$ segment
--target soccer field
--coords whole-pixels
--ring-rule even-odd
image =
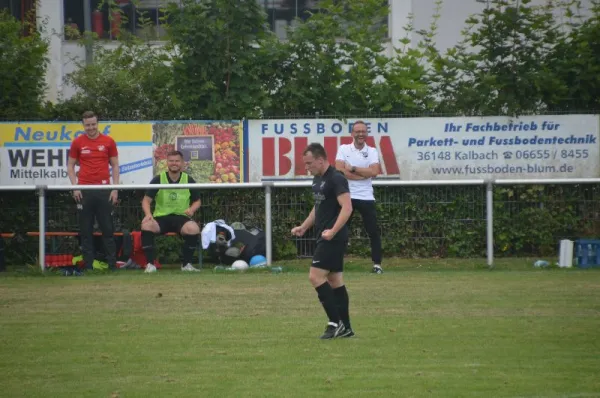
[[[324,341],[318,339],[326,325],[325,315],[301,267],[306,261],[288,263],[294,272],[275,274],[263,272],[216,274],[207,269],[193,275],[169,269],[149,276],[136,270],[80,277],[37,276],[9,273],[0,277],[0,397],[231,397],[332,396],[355,397],[380,396],[422,397],[600,397],[600,271],[536,270],[519,266],[501,266],[490,272],[482,267],[440,266],[426,260],[405,267],[387,267],[385,275],[369,275],[367,266],[356,266],[346,276],[353,327],[357,337]]]

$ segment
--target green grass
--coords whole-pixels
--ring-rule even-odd
[[[533,259],[498,260],[493,271],[488,270],[483,260],[385,260],[385,275],[368,274],[368,261],[349,259],[346,277],[356,338],[325,341],[317,339],[325,327],[326,317],[307,279],[307,259],[279,263],[292,272],[277,274],[262,272],[216,274],[207,269],[197,274],[184,274],[176,270],[164,270],[152,276],[136,271],[125,271],[112,274],[90,274],[83,277],[36,276],[35,271],[14,270],[0,276],[0,397],[192,397],[371,396],[432,397],[600,397],[600,272],[593,270],[532,269]]]

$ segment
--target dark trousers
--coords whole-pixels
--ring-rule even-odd
[[[364,226],[370,239],[371,251],[371,257],[374,264],[381,265],[382,257],[382,253],[380,233],[378,228],[375,201],[369,200],[352,199],[353,215],[355,211],[359,212],[362,218]]]
[[[95,251],[93,235],[94,229],[94,222],[96,219],[101,232],[105,250],[106,257],[106,261],[111,268],[114,268],[116,264],[116,244],[114,238],[114,229],[112,215],[112,204],[109,200],[110,190],[84,190],[82,193],[82,201],[79,205],[80,217],[80,233],[82,250],[84,263],[87,268],[92,268],[95,255]]]
[[[5,271],[5,245],[4,238],[0,237],[0,272],[3,271]]]

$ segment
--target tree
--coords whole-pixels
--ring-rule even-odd
[[[326,0],[319,3],[320,8],[319,13],[312,15],[304,22],[297,20],[297,26],[288,32],[288,41],[284,43],[278,43],[280,50],[280,57],[276,74],[276,78],[272,83],[272,94],[277,100],[265,111],[269,116],[310,115],[317,113],[324,115],[333,115],[345,109],[339,90],[345,75],[341,65],[342,55],[336,39],[342,37],[342,23],[340,15],[343,11],[343,6],[330,0]]]
[[[23,25],[4,10],[0,10],[0,118],[7,120],[20,120],[37,118],[42,110],[46,86],[45,79],[45,72],[49,61],[47,56],[48,48],[48,43],[35,28],[27,23]],[[27,35],[22,34],[25,28]]]
[[[407,35],[400,40],[401,47],[394,48],[394,54],[384,73],[384,83],[380,86],[383,91],[381,98],[381,111],[397,114],[422,114],[430,111],[435,108],[437,101],[432,88],[435,83],[430,77],[434,59],[439,57],[439,53],[435,46],[434,42],[437,32],[438,22],[441,15],[442,0],[436,0],[434,15],[428,30],[415,31],[413,24],[413,14],[409,15],[409,20],[407,25],[404,29]],[[411,47],[412,41],[409,34],[416,33],[420,38],[417,47]]]
[[[482,14],[473,15],[467,21],[467,28],[463,31],[464,41],[449,51],[445,56],[435,57],[432,61],[434,73],[431,77],[440,102],[439,110],[446,111],[452,110],[467,115],[513,115],[524,113],[544,112],[547,108],[546,99],[561,94],[564,89],[563,83],[555,77],[556,60],[552,55],[553,49],[565,33],[559,29],[554,17],[555,5],[553,1],[541,6],[532,6],[529,0],[490,0],[487,7]],[[474,50],[467,50],[469,46]]]
[[[81,113],[87,109],[94,109],[103,119],[122,120],[155,120],[175,118],[179,115],[178,110],[180,103],[173,93],[173,74],[169,63],[171,59],[170,55],[160,47],[131,37],[120,42],[116,49],[107,49],[98,42],[94,42],[94,63],[86,65],[81,61],[77,61],[79,67],[67,77],[66,82],[73,85],[77,90],[76,94],[54,109],[55,117],[79,119]]]
[[[379,0],[323,0],[318,3],[319,10],[305,21],[297,20],[294,28],[289,31],[287,43],[282,43],[281,59],[273,94],[278,99],[266,113],[273,115],[312,115],[316,113],[323,115],[362,114],[381,111],[379,90],[389,61],[385,54],[384,39],[387,25],[380,23],[387,18],[389,10],[386,4]]]
[[[303,22],[299,20],[289,32],[287,42],[282,44],[282,59],[273,91],[278,100],[266,113],[273,116],[294,115],[319,115],[360,116],[382,113],[410,113],[422,111],[427,107],[426,103],[429,89],[424,78],[426,70],[422,62],[424,55],[420,49],[412,49],[408,46],[410,41],[407,37],[400,48],[392,49],[393,56],[389,57],[388,42],[384,39],[388,29],[386,22],[389,12],[388,2],[377,0],[324,0],[318,3],[319,11]],[[412,25],[406,27],[407,32],[412,33]]]
[[[182,105],[182,114],[184,118],[222,119],[235,119],[257,117],[264,108],[268,107],[272,99],[267,89],[268,83],[274,74],[278,48],[277,40],[266,24],[265,13],[256,1],[207,0],[199,2],[195,0],[183,0],[180,5],[171,3],[168,9],[169,26],[168,30],[173,51],[177,54],[173,60],[174,81],[176,93]]]
[[[564,88],[560,96],[553,96],[546,99],[550,109],[566,112],[596,112],[600,110],[600,55],[600,1],[595,0],[592,4],[591,10],[592,14],[590,18],[580,21],[577,11],[569,7],[566,11],[567,16],[574,21],[569,23],[569,34],[561,38],[551,55],[556,61],[556,77],[561,81]],[[570,5],[574,8],[580,7],[579,1],[571,1]]]
[[[98,113],[104,120],[149,120],[177,118],[179,102],[173,93],[173,79],[170,54],[159,45],[154,45],[149,41],[154,38],[148,34],[153,23],[147,17],[144,11],[137,10],[136,24],[142,35],[138,37],[125,30],[124,26],[128,21],[127,15],[115,0],[99,0],[98,9],[108,8],[111,25],[115,14],[119,13],[120,27],[114,29],[114,37],[117,47],[110,48],[94,33],[88,32],[79,40],[79,44],[91,50],[93,62],[89,64],[80,58],[72,60],[76,65],[75,71],[66,76],[65,83],[74,87],[77,91],[74,96],[62,102],[48,106],[46,112],[49,118],[58,119],[78,120],[83,112],[91,109]],[[132,0],[132,5],[137,5],[137,0]]]

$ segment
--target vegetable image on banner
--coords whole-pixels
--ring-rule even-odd
[[[242,171],[241,152],[242,129],[240,121],[194,121],[187,123],[176,122],[154,123],[153,128],[154,164],[154,173],[158,174],[167,170],[167,156],[169,152],[176,150],[183,154],[185,165],[184,169],[197,183],[231,183],[240,182],[240,176]]]

